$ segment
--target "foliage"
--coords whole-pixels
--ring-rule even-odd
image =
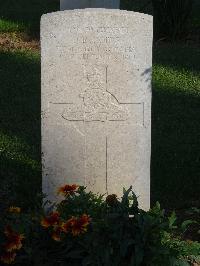
[[[174,239],[168,234],[166,234],[164,239],[163,240],[165,244],[169,249],[171,254],[175,257],[179,256],[177,257],[187,258],[187,262],[192,262],[200,263],[200,244],[197,242],[193,242],[189,240],[188,241],[184,241],[179,238],[174,238]]]
[[[5,217],[1,216],[0,227],[1,260],[8,263],[14,261],[16,265],[33,265],[60,266],[64,265],[85,266],[130,266],[161,266],[190,265],[189,261],[193,261],[198,259],[197,255],[200,254],[200,244],[193,242],[189,244],[178,238],[173,237],[173,232],[178,228],[175,226],[176,218],[174,211],[168,218],[158,203],[150,211],[145,211],[138,208],[138,201],[131,187],[126,191],[125,189],[121,200],[118,199],[116,195],[110,195],[105,198],[101,195],[96,195],[91,192],[86,192],[85,187],[78,187],[75,185],[66,185],[58,190],[65,197],[59,204],[47,206],[31,213],[20,213],[20,208],[14,207],[10,207],[7,211]],[[10,232],[16,237],[9,238],[7,233],[9,227]],[[9,253],[11,260],[5,260]]]
[[[161,37],[168,38],[174,40],[179,39],[184,37],[187,31],[188,23],[188,21],[192,13],[192,8],[195,0],[152,0],[154,16],[155,27],[154,27],[157,37],[163,38]]]

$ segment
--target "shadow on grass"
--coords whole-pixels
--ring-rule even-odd
[[[200,69],[200,51],[199,47],[195,46],[188,46],[181,44],[171,44],[167,43],[169,44],[158,45],[160,46],[154,46],[154,59],[155,63],[165,66],[168,66],[172,68],[172,69],[181,70],[183,69],[198,73],[199,75]]]
[[[0,19],[13,23],[19,24],[19,28],[23,29],[23,24],[25,29],[25,30],[34,37],[38,37],[39,36],[39,32],[40,18],[42,14],[51,12],[59,10],[59,0],[16,0],[1,0],[0,3]]]
[[[196,47],[189,47],[177,45],[167,45],[154,48],[154,57],[153,90],[152,121],[152,152],[151,175],[151,198],[153,204],[156,200],[160,201],[165,208],[182,207],[190,207],[193,205],[200,205],[199,197],[200,177],[200,83],[200,78],[199,74],[200,68],[200,49]]]
[[[22,206],[33,207],[36,195],[41,189],[40,152],[40,63],[38,54],[27,52],[0,52],[0,82],[1,86],[0,95],[1,102],[0,123],[0,173],[2,186],[1,201],[5,198],[7,202],[20,204]]]
[[[200,179],[200,103],[200,98],[195,96],[169,92],[168,89],[155,84],[153,92],[152,128],[152,152],[151,175],[151,197],[152,203],[158,201],[166,208],[175,208],[188,207],[200,205],[199,197]]]
[[[0,173],[1,178],[0,199],[0,211],[5,208],[7,208],[10,206],[19,206],[25,209],[35,209],[41,201],[41,172],[40,167],[34,167],[29,164],[10,158],[1,154],[0,157],[0,162],[1,166]]]

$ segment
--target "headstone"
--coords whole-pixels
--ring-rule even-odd
[[[76,9],[81,8],[79,9],[88,8],[102,8],[119,9],[120,7],[120,0],[60,0],[60,10],[65,10]]]
[[[102,9],[87,9],[50,13],[42,16],[41,25],[42,80],[42,141],[43,163],[43,190],[53,202],[57,198],[56,189],[61,185],[74,183],[85,186],[95,192],[122,195],[123,187],[127,189],[132,185],[137,196],[141,208],[148,209],[150,204],[150,162],[151,140],[151,78],[152,56],[152,17],[148,15],[126,11]]]

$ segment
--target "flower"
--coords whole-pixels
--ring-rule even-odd
[[[53,232],[52,235],[52,239],[58,242],[62,241],[61,240],[61,238],[60,234],[55,233],[57,232]]]
[[[64,221],[60,226],[62,230],[62,232],[67,233],[70,231],[71,227],[71,222],[69,219],[68,221],[64,223]]]
[[[68,220],[68,224],[70,225],[72,234],[74,235],[72,236],[76,236],[82,233],[85,233],[87,230],[87,226],[89,225],[90,221],[91,220],[89,216],[85,214],[83,214],[80,218],[74,217],[72,217],[72,218]]]
[[[19,234],[13,231],[11,227],[9,226],[6,227],[4,232],[7,238],[7,240],[5,244],[4,243],[4,247],[7,253],[11,253],[12,251],[21,249],[22,245],[22,241],[24,238],[23,234]]]
[[[68,233],[70,230],[71,223],[69,221],[65,222],[67,223],[61,222],[57,225],[56,224],[53,228],[52,239],[54,239],[56,241],[61,241],[62,232],[63,233]]]
[[[41,225],[45,228],[49,228],[47,227],[53,226],[59,224],[60,216],[61,215],[57,212],[52,212],[49,216],[45,217],[41,220]]]
[[[41,225],[45,228],[53,227],[50,229],[53,230],[51,234],[52,239],[54,239],[56,241],[61,241],[61,239],[62,233],[66,233],[69,232],[70,225],[71,225],[68,221],[66,222],[61,221],[60,216],[61,215],[57,212],[52,212],[49,216],[45,217],[41,220]]]
[[[69,225],[66,223],[60,222],[60,224],[53,227],[53,232],[51,236],[55,241],[61,241],[61,237],[62,233],[66,233],[69,232]]]
[[[4,233],[7,239],[6,238],[6,243],[3,245],[5,254],[4,252],[1,256],[0,259],[0,260],[6,264],[10,264],[13,262],[14,262],[16,255],[15,251],[21,249],[22,245],[22,241],[24,238],[24,236],[22,234],[16,233],[9,225],[5,227]]]
[[[84,214],[80,217],[80,222],[85,226],[89,225],[89,224],[91,220],[91,219],[88,215]]]
[[[16,255],[16,253],[12,252],[6,252],[0,257],[2,258],[0,258],[3,263],[8,264],[12,264],[10,263],[14,262]]]
[[[79,186],[75,184],[71,184],[73,185],[67,185],[61,186],[58,190],[58,194],[62,194],[63,196],[67,196],[71,195],[76,191]]]
[[[58,242],[61,241],[61,235],[63,231],[63,228],[60,226],[56,226],[55,228],[54,226],[54,230],[51,236],[52,236],[52,239]]]
[[[13,213],[20,213],[21,212],[21,208],[13,206],[11,206],[10,208],[9,206],[8,212]]]

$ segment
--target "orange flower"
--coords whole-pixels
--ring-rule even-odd
[[[71,218],[67,220],[65,224],[64,223],[63,227],[65,231],[63,232],[67,232],[71,231],[72,227],[73,224],[76,219],[73,215]]]
[[[65,222],[62,222],[58,225],[54,226],[53,230],[52,237],[55,241],[61,241],[62,232],[63,233],[68,233],[70,229],[70,224],[69,222],[63,223]]]
[[[10,226],[7,226],[4,232],[7,237],[7,241],[4,246],[4,247],[7,252],[7,253],[11,253],[12,251],[21,249],[22,245],[22,241],[24,238],[25,237],[21,234],[19,234],[13,231]]]
[[[69,225],[70,223],[71,229],[73,236],[76,236],[82,233],[85,233],[87,231],[87,227],[89,224],[90,220],[91,220],[89,216],[85,214],[83,214],[80,218],[72,217],[72,218],[68,220]]]
[[[10,263],[14,262],[16,255],[16,253],[12,252],[7,252],[3,254],[0,259],[1,259],[2,262],[6,264],[12,264]]]
[[[62,241],[61,240],[61,235],[56,232],[53,232],[52,235],[52,239],[58,242]]]
[[[20,213],[21,212],[21,208],[12,206],[10,208],[9,206],[8,212],[13,213]]]
[[[59,242],[60,240],[61,242],[61,235],[63,231],[62,227],[60,226],[56,226],[54,229],[54,230],[51,236],[52,236],[52,239]]]
[[[62,194],[63,196],[67,196],[71,195],[76,191],[79,186],[75,184],[71,185],[67,185],[61,186],[58,190],[58,194]]]
[[[80,217],[80,221],[83,225],[84,226],[88,226],[91,220],[91,219],[88,215],[84,214]]]
[[[48,216],[43,218],[41,222],[41,225],[45,228],[49,228],[47,227],[53,226],[59,224],[59,222],[60,216],[58,212],[53,212]]]
[[[60,227],[61,227],[61,228],[64,233],[68,233],[69,232],[71,227],[71,223],[69,219],[66,223],[63,222]]]

